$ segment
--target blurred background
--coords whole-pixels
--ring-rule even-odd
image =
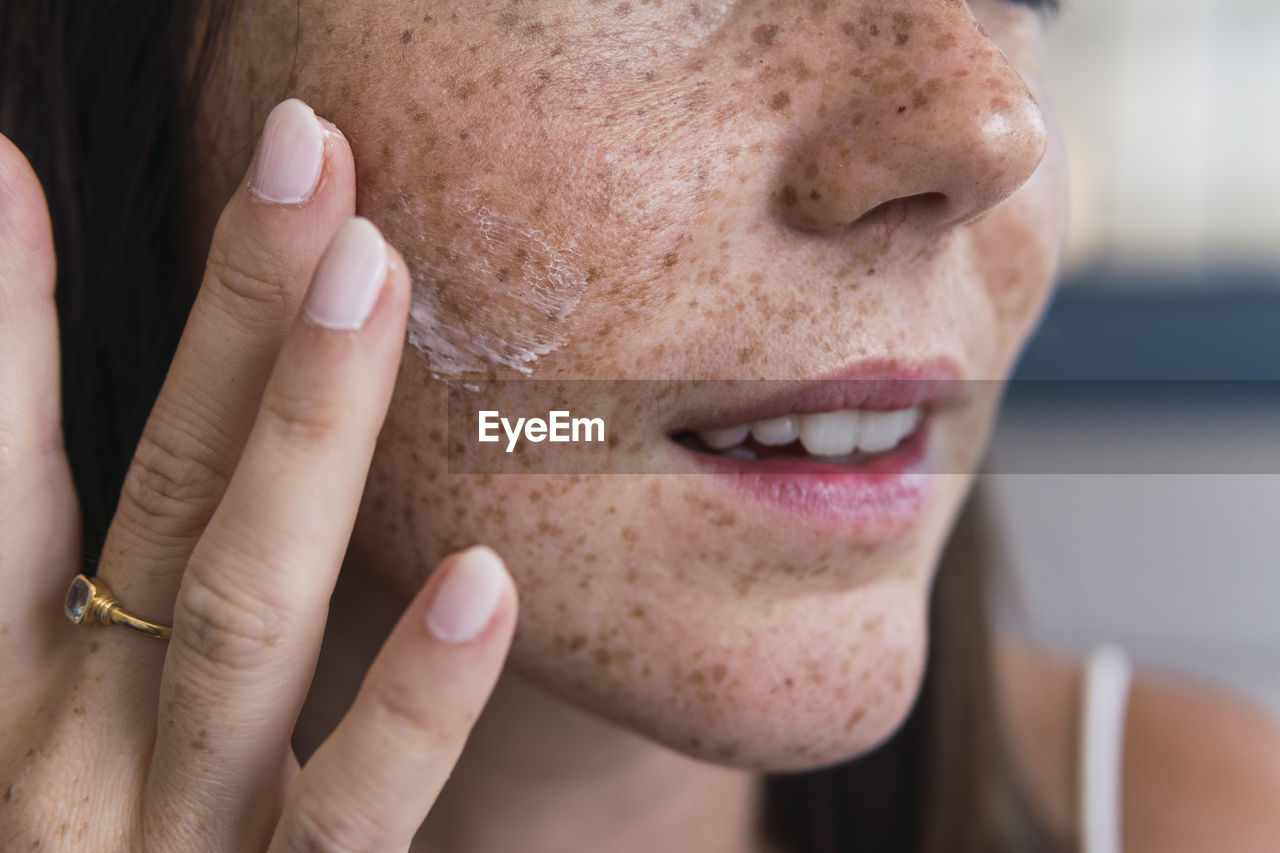
[[[1280,714],[1280,3],[1275,0],[1063,0],[1063,10],[1049,26],[1051,91],[1065,128],[1072,175],[1073,206],[1069,256],[1062,286],[1019,368],[993,442],[987,479],[1009,572],[997,603],[1005,631],[1080,654],[1103,639],[1118,642],[1148,667],[1201,677],[1262,701]]]

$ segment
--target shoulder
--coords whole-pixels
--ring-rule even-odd
[[[1135,676],[1130,697],[1125,753],[1124,811],[1128,848],[1138,853],[1148,850],[1171,851],[1232,850],[1241,853],[1275,851],[1280,834],[1280,722],[1259,707],[1212,687],[1149,674]]]
[[[1242,853],[1274,851],[1280,830],[1280,721],[1258,706],[1208,685],[1140,669],[1134,671],[1125,726],[1123,810],[1126,849],[1129,853],[1233,850]],[[1077,809],[1079,730],[1084,681],[1083,661],[1006,641],[998,643],[997,672],[1010,743],[1033,798],[1053,827],[1066,837],[1075,836]]]

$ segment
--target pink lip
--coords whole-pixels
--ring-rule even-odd
[[[803,518],[890,536],[922,519],[937,481],[929,465],[930,437],[936,421],[933,411],[958,397],[960,372],[952,361],[938,360],[909,367],[881,363],[863,364],[824,379],[807,382],[792,392],[776,395],[729,413],[718,413],[698,422],[697,430],[722,428],[792,413],[822,412],[848,408],[892,410],[921,406],[926,410],[919,427],[894,450],[855,467],[807,458],[741,460],[683,449],[701,469],[768,507]]]
[[[935,478],[927,465],[932,418],[926,417],[916,431],[891,452],[857,467],[844,466],[817,459],[787,458],[751,461],[681,449],[703,470],[724,480],[726,484],[769,506],[810,520],[832,522],[842,526],[896,530],[914,523],[923,515],[935,485]]]

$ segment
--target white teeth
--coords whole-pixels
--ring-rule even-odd
[[[913,433],[919,424],[922,416],[921,408],[917,407],[902,411],[902,421],[900,424],[903,438]]]
[[[922,417],[921,407],[894,411],[862,411],[849,409],[823,413],[796,415],[790,414],[749,424],[698,433],[703,443],[709,448],[736,459],[755,459],[757,455],[740,446],[749,436],[762,446],[784,446],[798,440],[809,455],[827,457],[846,456],[856,451],[868,454],[880,453],[892,449],[915,430]]]
[[[814,414],[799,415],[799,434],[801,443],[810,455],[819,456],[835,456],[846,455],[852,452],[857,444],[860,427],[861,414],[854,410],[841,410],[833,412]]]
[[[780,417],[757,422],[750,426],[750,432],[755,441],[766,446],[781,446],[789,444],[799,438],[799,421],[796,415],[785,415]]]
[[[863,417],[862,428],[857,444],[860,451],[868,453],[882,452],[895,446],[903,434],[900,429],[901,417],[899,412],[866,412]]]
[[[719,430],[708,431],[697,433],[702,440],[709,448],[717,450],[724,450],[742,443],[747,437],[750,430],[748,426],[742,425]]]

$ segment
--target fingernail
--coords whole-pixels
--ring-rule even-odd
[[[387,248],[378,229],[367,219],[355,217],[344,223],[336,233],[320,260],[303,308],[304,315],[313,323],[330,329],[353,330],[361,328],[374,307],[387,274],[388,266]]]
[[[308,201],[319,183],[324,160],[324,131],[312,109],[300,100],[290,99],[279,103],[269,115],[260,141],[250,182],[251,192],[260,199],[277,204],[294,204]]]
[[[498,605],[507,582],[502,561],[492,549],[484,546],[476,546],[459,555],[436,591],[427,611],[426,624],[429,632],[439,640],[454,644],[467,642],[478,636],[489,624]]]

